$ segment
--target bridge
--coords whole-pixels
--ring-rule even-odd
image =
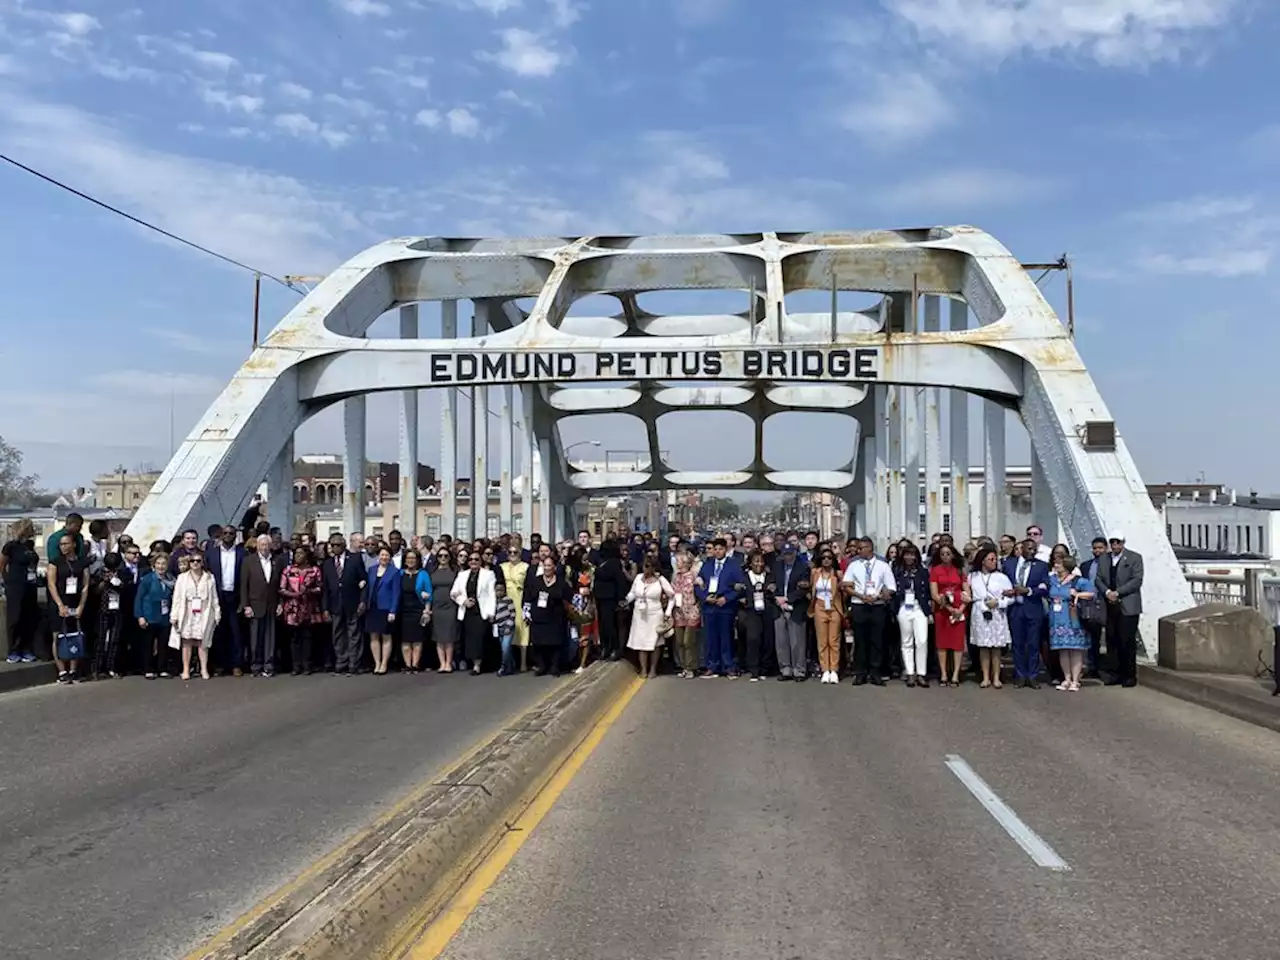
[[[332,403],[344,404],[346,529],[362,531],[368,393],[401,393],[401,504],[416,502],[420,390],[442,389],[442,530],[456,528],[459,414],[455,386],[474,386],[471,476],[489,477],[489,387],[499,387],[501,525],[514,530],[514,479],[521,470],[524,529],[562,537],[575,498],[601,489],[829,489],[851,503],[858,532],[883,538],[920,532],[915,509],[923,460],[928,529],[938,531],[942,464],[941,393],[951,395],[948,442],[957,536],[967,536],[970,429],[966,394],[983,397],[984,531],[1002,533],[1007,411],[1015,411],[1031,438],[1033,515],[1049,529],[1060,525],[1073,549],[1085,552],[1092,538],[1120,530],[1147,562],[1141,637],[1147,659],[1154,659],[1157,619],[1192,606],[1191,594],[1124,440],[1063,325],[1018,261],[991,236],[970,226],[925,229],[735,235],[551,237],[506,239],[399,238],[362,252],[323,280],[255,351],[178,451],[129,527],[139,543],[238,516],[264,479],[290,530],[295,430]],[[704,473],[673,470],[662,460],[656,422],[667,411],[736,410],[752,418],[755,442],[745,469]],[[599,411],[626,411],[647,425],[648,469],[582,472],[565,457],[557,425],[568,417]],[[786,470],[765,462],[764,423],[782,412],[837,413],[847,418],[850,460],[841,471]],[[674,291],[736,290],[744,310],[716,316],[657,316],[642,309],[643,293]],[[830,292],[829,313],[790,313],[787,297],[805,291]],[[574,301],[603,294],[619,304],[614,316],[569,317]],[[399,311],[400,339],[369,338],[369,327],[387,311]],[[421,310],[438,303],[441,336],[421,338]],[[839,298],[854,291],[879,297],[872,308],[842,311]],[[518,453],[512,418],[519,401],[527,426]],[[461,302],[472,304],[470,331],[458,327]],[[416,511],[402,511],[403,533],[415,533]]]
[[[138,678],[1,695],[0,920],[6,956],[48,960],[88,954],[99,960],[412,960],[565,957],[917,958],[1072,959],[1086,955],[1189,960],[1274,957],[1273,905],[1280,900],[1280,847],[1267,803],[1280,774],[1275,701],[1253,688],[1249,722],[1140,686],[1078,692],[846,686],[637,678],[629,663],[599,663],[567,678],[410,675],[148,682]],[[939,474],[949,472],[957,537],[1001,530],[1006,417],[1015,411],[1032,438],[1036,521],[1060,525],[1077,551],[1120,526],[1147,561],[1145,644],[1154,653],[1156,618],[1193,602],[1124,442],[1065,330],[1015,259],[991,237],[967,227],[851,233],[389,241],[361,254],[322,282],[255,352],[174,457],[129,530],[141,542],[236,517],[265,477],[275,523],[292,507],[293,432],[311,415],[340,402],[345,415],[347,529],[362,530],[366,395],[391,390],[401,397],[402,502],[414,499],[420,391],[443,390],[445,530],[459,520],[456,384],[479,385],[471,476],[490,476],[487,395],[496,392],[503,527],[565,534],[574,499],[600,489],[823,489],[847,499],[857,530],[882,538],[937,529]],[[758,426],[742,470],[692,475],[665,464],[652,424],[669,410],[741,410]],[[557,429],[569,416],[624,409],[648,425],[651,450],[627,471],[584,472],[568,459]],[[766,462],[760,425],[791,410],[846,416],[851,457],[842,470],[811,471]],[[713,317],[653,315],[644,309],[646,291],[732,289],[744,309]],[[966,529],[971,430],[982,435],[983,502],[977,531]],[[787,311],[787,293],[808,290],[832,301],[827,313]],[[576,316],[570,306],[585,295],[614,297],[616,315]],[[982,398],[981,422],[939,413],[971,393]],[[398,340],[365,336],[388,310],[400,315]],[[874,307],[846,308],[853,291],[876,295]],[[439,336],[421,337],[428,311],[439,310]],[[532,428],[516,438],[514,411]]]

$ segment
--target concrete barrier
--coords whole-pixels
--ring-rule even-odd
[[[508,826],[549,780],[636,675],[628,663],[603,663],[562,683],[551,694],[385,816],[189,957],[207,960],[361,960],[398,955],[506,833]]]
[[[1161,618],[1159,622],[1159,643],[1158,666],[1173,670],[1248,676],[1253,674],[1259,666],[1272,664],[1274,636],[1272,624],[1256,609],[1237,605],[1207,604]]]

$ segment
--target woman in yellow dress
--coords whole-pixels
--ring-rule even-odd
[[[520,535],[513,533],[510,539],[510,546],[506,554],[507,558],[500,566],[501,573],[506,585],[507,594],[515,605],[516,623],[513,644],[519,651],[520,662],[519,671],[524,673],[527,669],[527,659],[529,643],[529,628],[523,612],[523,591],[529,566],[522,558],[522,543]]]

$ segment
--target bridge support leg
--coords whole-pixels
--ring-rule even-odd
[[[950,395],[950,502],[951,532],[955,542],[961,549],[972,536],[969,475],[970,451],[969,415],[970,409],[969,394],[961,390],[951,390]],[[950,303],[949,327],[951,331],[962,331],[968,328],[968,306],[962,301],[953,299]]]
[[[442,391],[441,408],[441,455],[439,480],[441,497],[441,533],[451,536],[457,536],[457,453],[458,449],[457,426],[457,387],[449,386]],[[457,339],[457,300],[446,300],[441,303],[442,319],[442,339],[447,341]]]
[[[501,533],[514,531],[514,522],[513,480],[514,474],[514,438],[513,427],[514,387],[509,384],[501,387],[502,395],[499,430],[500,464],[500,513]]]
[[[344,523],[347,533],[364,533],[366,496],[365,488],[367,415],[366,397],[361,395],[344,400],[344,438],[345,444],[344,467],[344,486],[345,490]]]
[[[421,533],[418,520],[417,495],[418,489],[419,437],[419,390],[404,390],[401,394],[399,453],[399,528],[407,540]],[[400,335],[402,339],[417,339],[419,335],[419,316],[417,303],[400,307]]]
[[[872,391],[874,434],[874,467],[875,473],[873,507],[871,519],[876,544],[883,547],[891,533],[890,493],[891,479],[888,467],[888,386],[875,386]]]
[[[536,480],[535,462],[536,440],[533,428],[533,411],[532,386],[520,387],[520,394],[522,406],[522,419],[524,431],[522,441],[522,493],[521,500],[523,541],[527,547],[530,533],[537,532],[538,527],[535,523],[535,486]]]
[[[555,536],[552,513],[551,478],[551,465],[553,444],[549,437],[538,437],[539,461],[539,491],[538,530],[548,542],[554,542]]]
[[[926,528],[924,532],[927,544],[931,536],[942,531],[941,472],[942,447],[941,434],[940,391],[935,387],[924,388],[924,450],[926,509]],[[927,296],[924,301],[924,332],[939,332],[941,328],[941,302],[938,296]]]
[[[997,541],[1004,532],[1006,491],[1006,417],[1004,408],[992,401],[983,401],[984,449],[983,520],[981,533]]]
[[[295,529],[296,511],[293,498],[294,478],[294,438],[290,433],[267,478],[267,501],[269,518],[273,526],[279,526],[286,541],[291,537]]]

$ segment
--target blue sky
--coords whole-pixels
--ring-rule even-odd
[[[1080,348],[1149,482],[1206,476],[1245,488],[1274,489],[1280,451],[1265,438],[1274,384],[1279,121],[1272,98],[1280,10],[1259,0],[822,0],[786,5],[758,0],[146,0],[0,0],[0,150],[194,240],[274,273],[320,274],[380,238],[402,234],[788,230],[973,223],[991,231],[1024,260],[1076,258]],[[0,170],[0,283],[8,389],[0,409],[0,434],[27,450],[28,466],[56,485],[87,481],[101,468],[166,459],[172,394],[178,435],[183,436],[244,358],[250,337],[251,279],[5,167]],[[396,427],[390,398],[374,400],[370,455],[394,459]],[[299,436],[300,450],[336,450],[337,412],[316,417]],[[722,456],[699,430],[664,443],[702,458],[677,465],[703,469]],[[268,327],[297,301],[292,293],[267,285],[262,309]],[[429,401],[423,413],[424,460],[432,461],[438,420]],[[821,446],[819,431],[790,430],[783,444]],[[1048,279],[1045,291],[1061,310],[1062,281]]]

